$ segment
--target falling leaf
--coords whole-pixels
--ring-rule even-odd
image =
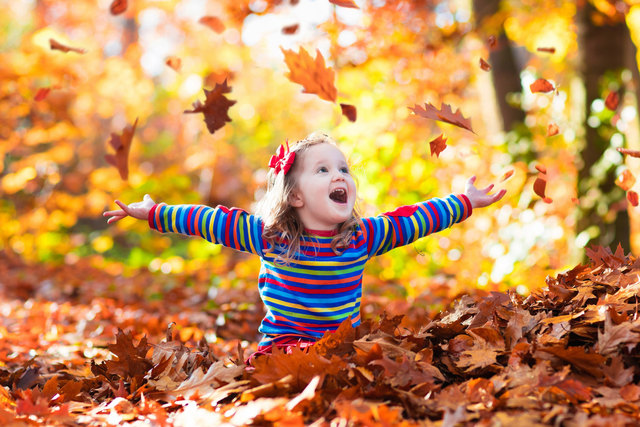
[[[500,182],[503,182],[507,180],[514,175],[515,171],[514,169],[511,169],[504,174],[500,180]]]
[[[324,59],[319,50],[316,51],[315,61],[304,48],[300,47],[299,53],[295,53],[291,50],[282,49],[289,72],[286,77],[293,82],[302,85],[304,89],[303,92],[317,95],[322,99],[332,102],[335,102],[337,95],[337,90],[334,84],[335,74],[334,70],[330,67],[326,67]]]
[[[86,50],[81,48],[76,48],[67,46],[59,42],[52,38],[50,38],[49,41],[51,50],[59,50],[66,53],[67,52],[75,52],[81,54],[87,53],[86,52]]]
[[[547,132],[547,136],[549,137],[557,135],[559,133],[559,129],[557,125],[554,123],[552,122],[548,124]]]
[[[481,69],[485,71],[490,71],[492,67],[491,66],[490,64],[486,62],[482,57],[479,61]]]
[[[631,189],[635,183],[636,179],[629,169],[625,169],[621,175],[616,179],[615,184],[617,185],[625,191],[627,191]]]
[[[349,104],[345,104],[341,103],[340,105],[342,112],[343,115],[348,118],[349,121],[354,122],[356,121],[357,113],[356,107],[352,105]]]
[[[495,35],[492,35],[488,37],[487,43],[490,49],[491,48],[495,48],[497,44],[497,39]]]
[[[224,23],[218,17],[212,16],[205,16],[200,18],[198,22],[208,27],[218,34],[222,33],[225,29]]]
[[[534,182],[533,188],[535,193],[542,198],[545,203],[551,203],[553,200],[545,196],[547,180],[545,173],[540,173]]]
[[[110,13],[113,15],[117,15],[121,14],[126,11],[128,4],[127,5],[127,0],[113,0],[113,1],[110,6]]]
[[[637,207],[639,202],[639,200],[638,193],[632,190],[629,190],[626,195],[627,199],[632,206]]]
[[[417,115],[426,118],[445,122],[465,129],[475,133],[471,126],[471,120],[463,116],[458,108],[454,114],[450,105],[443,103],[441,104],[441,108],[439,111],[436,107],[429,103],[425,103],[425,107],[422,107],[416,104],[414,107],[408,107]]]
[[[350,0],[329,0],[329,2],[335,5],[348,8],[354,8],[359,9],[359,8],[355,2],[356,1]]]
[[[541,164],[536,164],[535,167],[540,173],[545,174],[547,173],[547,170],[545,166]]]
[[[555,53],[556,50],[555,47],[538,47],[536,50],[540,52],[553,53],[551,54]]]
[[[554,89],[553,85],[545,79],[539,78],[529,86],[532,93],[536,93],[539,92],[545,93],[553,91]]]
[[[605,105],[609,110],[614,111],[617,109],[619,102],[619,95],[617,91],[610,91],[605,100]]]
[[[622,148],[617,148],[617,151],[625,155],[628,155],[632,157],[639,158],[640,158],[640,151],[638,150],[634,150]]]
[[[229,108],[236,103],[236,101],[227,99],[223,94],[228,93],[232,90],[227,84],[227,80],[222,84],[217,84],[213,90],[204,89],[206,98],[204,102],[196,101],[193,105],[193,110],[185,110],[184,113],[203,113],[205,122],[210,133],[212,134],[217,130],[224,126],[225,122],[232,121],[228,115]]]
[[[34,98],[35,101],[41,101],[45,99],[48,95],[52,89],[49,87],[45,88],[39,88]]]
[[[123,130],[121,136],[112,132],[109,143],[116,150],[115,154],[107,154],[105,157],[108,162],[117,168],[123,181],[128,179],[128,158],[132,140],[138,121],[137,117],[133,125],[134,126],[126,126]]]
[[[171,56],[166,59],[165,63],[171,68],[176,71],[179,71],[181,67],[181,59],[175,56]]]
[[[296,33],[297,32],[299,28],[299,24],[296,23],[282,28],[282,33],[287,35],[291,35]]]
[[[433,140],[429,142],[432,157],[434,154],[438,157],[441,152],[447,147],[446,143],[447,139],[443,134],[441,134]]]

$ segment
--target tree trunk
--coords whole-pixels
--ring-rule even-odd
[[[610,125],[605,123],[594,128],[585,123],[585,145],[581,155],[578,178],[578,192],[581,202],[581,213],[578,222],[578,233],[591,228],[589,245],[617,246],[619,242],[626,251],[630,250],[629,217],[623,203],[619,203],[623,193],[615,185],[615,165],[610,166],[606,171],[597,171],[599,161],[610,144],[609,140],[604,134],[605,127]],[[630,65],[637,70],[635,57],[631,63],[628,56],[633,50],[629,31],[624,21],[618,22],[608,22],[598,26],[593,20],[598,12],[588,1],[578,12],[579,41],[581,56],[581,71],[586,88],[585,121],[589,118],[593,101],[606,95],[607,90],[603,85],[606,72],[619,72]],[[611,206],[622,206],[611,216]],[[595,236],[596,226],[600,233]],[[601,179],[594,178],[602,175]]]

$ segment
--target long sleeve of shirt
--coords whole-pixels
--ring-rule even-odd
[[[445,198],[435,198],[413,205],[400,207],[392,212],[385,213],[379,216],[362,219],[362,229],[367,245],[367,251],[370,257],[380,255],[398,247],[409,244],[432,233],[441,231],[469,217],[472,212],[472,206],[466,195],[452,195]]]
[[[237,250],[251,253],[262,256],[265,243],[262,237],[263,225],[261,219],[241,209],[218,206],[214,208],[202,205],[168,205],[161,203],[153,206],[148,217],[149,227],[161,232],[174,232],[192,236],[199,236],[213,243],[220,244]]]

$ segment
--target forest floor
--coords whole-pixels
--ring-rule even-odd
[[[80,261],[72,266],[33,266],[0,251],[0,421],[5,425],[247,425],[551,425],[637,425],[640,421],[640,323],[638,307],[640,260],[598,247],[587,251],[591,261],[550,279],[527,297],[512,293],[474,291],[451,300],[443,288],[413,301],[371,295],[362,301],[363,324],[355,329],[346,324],[308,349],[259,357],[251,368],[243,361],[256,349],[257,329],[264,313],[257,291],[211,288],[197,280],[141,272],[131,277],[116,277]]]

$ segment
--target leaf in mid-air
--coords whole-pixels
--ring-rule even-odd
[[[217,130],[224,126],[225,122],[232,121],[228,115],[229,108],[236,103],[236,101],[227,99],[224,95],[232,90],[227,84],[226,78],[223,84],[216,84],[213,90],[204,89],[206,98],[204,102],[199,101],[193,102],[193,110],[185,110],[184,113],[203,113],[205,122],[210,133],[212,134]]]
[[[352,0],[329,0],[329,2],[335,5],[348,8],[352,8],[359,9],[359,8],[356,3]]]
[[[179,57],[175,56],[170,56],[165,60],[166,65],[176,71],[179,71],[181,67],[181,60]]]
[[[439,111],[436,107],[429,103],[425,103],[425,108],[416,104],[413,108],[409,107],[416,115],[426,118],[445,122],[457,126],[475,133],[471,126],[471,120],[463,116],[458,108],[454,114],[450,105],[443,103],[441,104],[441,108]]]
[[[282,28],[282,33],[288,35],[294,34],[298,31],[299,27],[299,24],[296,23]]]
[[[616,179],[615,184],[617,185],[625,191],[627,191],[631,189],[635,183],[636,179],[634,175],[626,168],[623,173]]]
[[[485,71],[490,71],[492,67],[491,66],[491,65],[482,58],[480,58],[479,61],[481,69]]]
[[[500,180],[500,182],[503,182],[507,180],[513,176],[515,172],[515,170],[513,169],[511,169],[504,174]]]
[[[548,124],[547,132],[547,136],[549,137],[557,135],[559,133],[559,129],[557,125],[554,123],[552,122]]]
[[[640,151],[638,150],[634,150],[622,148],[617,148],[618,149],[616,150],[622,154],[637,158],[640,158]]]
[[[545,203],[551,203],[553,199],[546,197],[546,186],[547,182],[546,167],[539,164],[534,167],[540,172],[536,178],[534,182],[533,188],[535,193],[542,198]]]
[[[638,193],[632,190],[629,190],[626,195],[627,199],[632,206],[637,207],[639,202],[639,198]]]
[[[355,106],[348,104],[340,103],[341,110],[343,115],[348,118],[349,121],[354,122],[356,121],[357,115],[357,111]]]
[[[225,29],[224,23],[218,17],[212,16],[205,16],[200,18],[198,22],[208,27],[218,34],[222,33]]]
[[[436,155],[436,157],[439,157],[439,154],[447,147],[446,143],[447,139],[443,134],[440,134],[440,135],[431,141],[429,142],[431,154],[431,156]]]
[[[492,49],[496,47],[497,45],[497,39],[495,35],[492,35],[488,37],[487,41],[488,47]]]
[[[555,47],[538,47],[536,50],[540,52],[553,53],[551,54],[555,53],[556,50]]]
[[[614,111],[617,109],[619,102],[619,95],[617,91],[611,91],[607,96],[605,100],[605,105],[609,110]]]
[[[545,93],[553,91],[554,89],[553,85],[545,79],[539,78],[529,86],[532,93],[536,93],[540,92]]]
[[[133,125],[134,126],[127,126],[122,130],[122,136],[112,132],[109,142],[112,147],[116,150],[115,154],[108,154],[104,157],[108,162],[117,168],[123,181],[128,179],[128,159],[133,135],[134,135],[138,120],[137,117]]]
[[[45,87],[47,88],[39,88],[34,98],[35,101],[41,101],[45,99],[48,95],[50,93],[51,89],[50,87]]]
[[[319,50],[317,50],[315,61],[304,48],[301,47],[298,53],[281,48],[285,58],[285,62],[290,70],[286,77],[293,82],[302,85],[305,93],[315,94],[322,99],[335,103],[337,96],[337,90],[334,84],[335,76],[334,70],[330,67],[326,67],[324,59]]]
[[[70,47],[63,44],[59,42],[52,38],[50,38],[49,41],[51,50],[59,50],[66,53],[67,52],[73,52],[77,53],[82,54],[86,53],[86,50],[81,48]]]
[[[110,6],[110,13],[113,15],[118,15],[123,13],[126,11],[128,4],[127,5],[127,0],[113,0]]]

